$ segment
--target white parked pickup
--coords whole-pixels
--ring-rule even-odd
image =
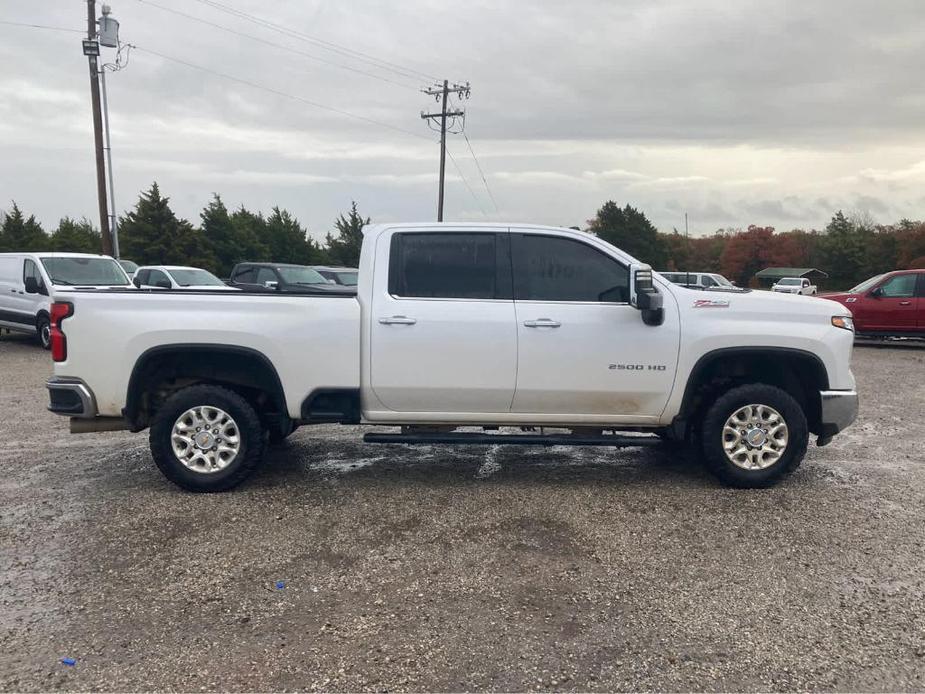
[[[849,310],[834,302],[745,291],[693,290],[670,283],[633,258],[595,236],[568,229],[520,225],[454,224],[381,224],[365,228],[357,292],[307,294],[153,290],[74,292],[53,307],[52,344],[56,375],[48,382],[52,411],[71,417],[72,432],[149,429],[154,462],[170,480],[191,491],[221,491],[240,483],[259,465],[267,441],[283,439],[298,425],[337,423],[400,427],[397,431],[371,430],[364,439],[372,443],[413,444],[417,443],[641,446],[667,439],[692,443],[711,470],[725,483],[741,487],[768,486],[792,471],[802,461],[811,432],[822,446],[856,418],[857,398],[850,362],[854,336]]]
[[[772,285],[771,289],[773,292],[802,295],[807,296],[812,296],[817,294],[817,286],[811,284],[809,279],[805,278],[783,278]]]

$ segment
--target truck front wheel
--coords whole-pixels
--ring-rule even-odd
[[[218,386],[199,385],[189,387],[175,393],[158,409],[150,429],[150,448],[156,465],[169,480],[186,490],[194,492],[217,492],[229,490],[244,481],[260,463],[264,452],[266,435],[259,417],[249,403],[237,393]]]
[[[764,384],[748,384],[733,388],[722,395],[710,406],[702,423],[701,438],[702,453],[707,466],[724,484],[742,488],[769,487],[785,477],[798,467],[805,454],[808,441],[808,427],[805,415],[799,403],[789,394],[780,388]]]

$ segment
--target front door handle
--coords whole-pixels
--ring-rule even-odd
[[[386,325],[398,324],[401,325],[412,325],[416,323],[416,319],[400,315],[396,316],[379,318],[379,323]]]
[[[524,321],[524,326],[532,328],[548,327],[549,328],[557,328],[561,326],[561,322],[546,318],[540,318],[540,319]]]
[[[901,306],[906,306],[911,305],[911,301],[902,301],[898,303]]]

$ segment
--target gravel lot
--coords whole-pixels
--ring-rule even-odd
[[[858,347],[854,366],[862,394],[861,421],[826,448],[814,448],[795,476],[773,490],[728,490],[670,449],[395,448],[360,444],[358,428],[303,428],[274,453],[253,481],[232,494],[201,496],[183,493],[164,481],[149,458],[146,435],[112,434],[70,436],[64,419],[45,412],[49,356],[24,339],[4,335],[0,344],[0,684],[3,690],[293,690],[924,690],[925,677],[925,347]]]

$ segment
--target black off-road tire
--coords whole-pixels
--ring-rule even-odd
[[[777,387],[759,383],[742,385],[732,388],[717,398],[709,408],[703,420],[700,431],[700,445],[703,458],[708,469],[726,485],[741,488],[760,488],[772,486],[793,472],[800,464],[805,456],[809,435],[807,421],[802,407],[789,393]],[[728,419],[739,409],[750,404],[766,405],[776,410],[783,418],[788,428],[788,441],[783,453],[778,460],[768,467],[760,470],[747,470],[736,465],[726,456],[723,444],[723,429]]]
[[[36,320],[36,340],[41,347],[46,350],[50,350],[51,346],[50,331],[50,320],[48,316],[42,313]]]
[[[197,385],[188,387],[175,393],[159,408],[151,425],[149,439],[151,453],[157,466],[170,481],[188,491],[203,493],[227,491],[239,485],[253,473],[262,460],[266,444],[266,433],[259,417],[250,404],[238,394],[223,387],[207,385]],[[198,406],[212,406],[222,409],[234,419],[241,442],[238,453],[227,467],[217,472],[203,473],[189,469],[174,454],[171,439],[174,425],[179,417],[188,410]]]

